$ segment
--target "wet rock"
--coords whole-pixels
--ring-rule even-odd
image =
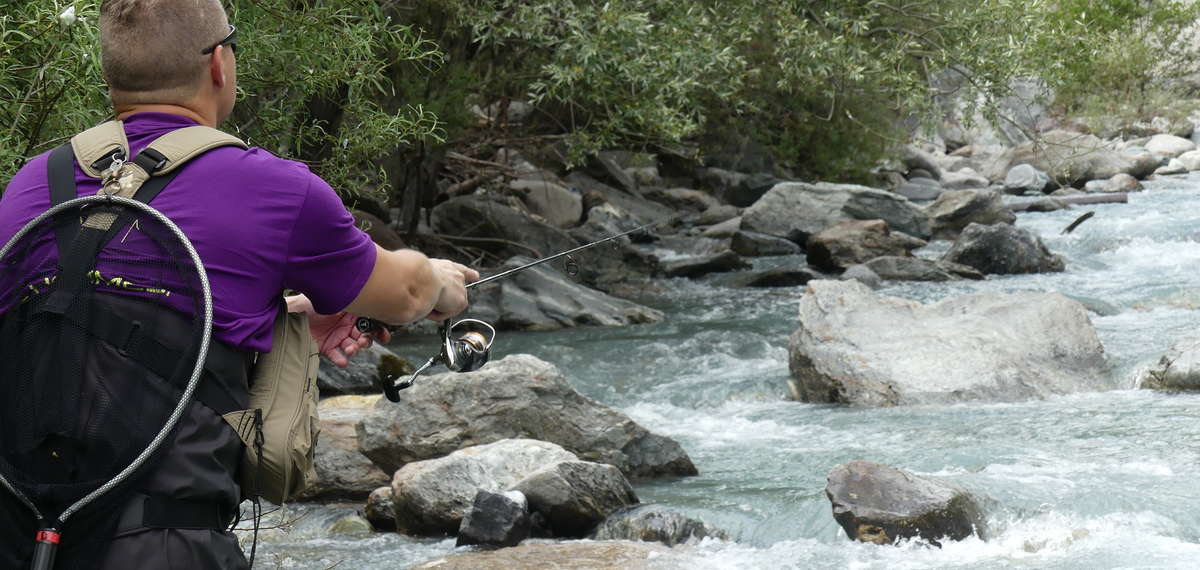
[[[1178,159],[1170,159],[1168,163],[1154,171],[1154,175],[1167,175],[1184,174],[1188,172],[1189,170],[1185,164]]]
[[[832,504],[834,517],[851,539],[883,545],[893,544],[900,539],[921,538],[940,546],[940,540],[961,540],[973,535],[982,535],[984,520],[978,501],[964,489],[950,483],[917,476],[893,467],[860,460],[834,467],[827,477],[826,495]]]
[[[907,180],[895,188],[894,192],[910,200],[917,201],[931,201],[936,199],[942,193],[944,189],[940,183],[930,178],[919,177]]]
[[[792,397],[802,401],[882,406],[980,401],[1018,401],[1081,391],[1097,391],[1113,387],[1102,345],[1083,305],[1056,293],[974,293],[927,305],[892,297],[882,297],[856,281],[812,281],[800,302],[799,327],[789,340]]]
[[[691,542],[710,537],[725,540],[730,539],[726,532],[700,520],[686,516],[662,505],[639,505],[623,509],[607,517],[588,538],[595,540],[630,540],[648,542],[658,542],[670,546]]]
[[[1158,134],[1151,137],[1149,141],[1145,144],[1145,148],[1152,153],[1171,158],[1177,157],[1186,152],[1196,150],[1196,143],[1184,138],[1168,134]]]
[[[1051,184],[1049,175],[1028,164],[1021,164],[1013,167],[1009,170],[1003,184],[1005,192],[1018,195],[1027,192],[1042,192]]]
[[[660,203],[676,211],[704,212],[710,208],[721,206],[720,202],[715,198],[701,191],[683,188],[674,188],[670,189],[657,189],[647,190],[644,194],[646,198]]]
[[[1121,150],[1121,155],[1132,164],[1124,172],[1138,179],[1142,179],[1154,173],[1162,164],[1162,156],[1152,153],[1143,147],[1137,146],[1130,146]]]
[[[805,269],[792,269],[779,268],[768,270],[741,273],[718,283],[724,286],[737,288],[748,287],[758,288],[773,287],[792,287],[802,285],[813,279],[820,278],[818,273]]]
[[[765,256],[788,255],[801,253],[803,249],[797,244],[788,239],[761,233],[742,231],[738,231],[732,237],[730,245],[731,250],[737,254],[749,257]]]
[[[595,192],[631,216],[640,224],[667,219],[675,213],[663,205],[623,191],[606,184],[581,171],[572,171],[566,178],[567,185],[577,189],[582,192]]]
[[[883,279],[868,266],[864,264],[858,264],[848,268],[837,278],[841,280],[855,280],[872,289],[879,289],[883,284]]]
[[[540,216],[553,226],[563,228],[577,225],[582,217],[582,197],[580,193],[550,181],[531,179],[518,179],[509,182],[509,188],[518,195],[530,211]]]
[[[1175,392],[1193,392],[1200,391],[1200,338],[1192,337],[1179,340],[1153,365],[1141,374],[1139,384],[1142,388]]]
[[[871,260],[864,265],[881,278],[896,281],[932,281],[936,282],[960,280],[966,278],[979,280],[984,279],[984,275],[970,267],[913,257],[895,256],[883,256]]]
[[[932,235],[929,216],[924,210],[903,197],[890,192],[849,184],[785,182],[776,185],[761,198],[743,212],[742,229],[784,237],[802,244],[810,236],[838,222],[848,220],[882,219],[894,230],[924,239]]]
[[[391,485],[380,487],[372,491],[368,497],[363,514],[364,518],[369,521],[373,528],[379,531],[391,532],[395,530],[395,510]]]
[[[1185,168],[1190,171],[1200,170],[1200,150],[1195,150],[1186,152],[1177,157],[1176,160]]]
[[[724,238],[731,238],[739,232],[741,224],[741,218],[740,216],[714,225],[704,230],[701,234],[703,237],[719,239]]]
[[[438,558],[415,567],[420,570],[478,570],[484,568],[512,570],[542,570],[548,568],[570,568],[584,570],[649,570],[662,568],[662,556],[671,552],[669,548],[656,544],[624,541],[610,542],[571,542],[532,542],[494,551],[458,553]]]
[[[486,238],[485,240],[471,243],[502,257],[517,255],[530,255],[530,247],[541,255],[547,255],[576,247],[580,244],[563,230],[539,221],[508,205],[485,196],[471,195],[448,200],[434,207],[431,213],[433,230],[438,233],[473,238]]]
[[[499,329],[536,330],[550,330],[578,326],[620,326],[638,323],[657,322],[664,317],[660,311],[608,295],[575,282],[546,264],[522,271],[472,294],[472,316],[491,323]],[[531,258],[518,256],[510,259],[498,269],[502,271],[532,262]]]
[[[964,228],[973,223],[986,224],[994,224],[998,223],[1011,224],[1016,220],[1015,214],[1004,205],[1001,193],[989,190],[962,190],[945,192],[925,209],[932,219],[934,239],[955,239]]]
[[[516,490],[500,494],[481,490],[475,497],[471,508],[463,519],[458,532],[456,546],[477,545],[489,547],[514,547],[530,536],[531,523],[526,496]]]
[[[1065,269],[1065,262],[1062,257],[1049,251],[1039,237],[1029,231],[1006,224],[985,225],[972,223],[962,233],[950,250],[943,256],[943,260],[972,267],[986,274],[1018,274],[1060,272]]]
[[[322,396],[327,396],[351,394],[372,394],[378,391],[374,384],[374,380],[382,356],[387,355],[396,357],[395,353],[387,348],[374,343],[369,349],[361,351],[349,360],[349,366],[345,368],[340,368],[321,358],[318,376],[318,387]]]
[[[326,534],[334,536],[353,537],[364,537],[374,532],[371,523],[364,518],[356,514],[344,516],[336,521],[326,529]]]
[[[830,271],[840,271],[850,266],[866,262],[877,257],[891,255],[910,255],[912,250],[925,246],[926,242],[900,232],[891,232],[884,220],[855,220],[840,222],[812,236],[808,241],[806,248],[808,262],[818,268]]]
[[[1068,208],[1069,204],[1062,199],[1051,197],[1046,197],[1034,201],[1030,203],[1025,207],[1024,211],[1031,212],[1050,212]]]
[[[558,537],[583,537],[609,515],[625,507],[639,502],[630,484],[621,471],[610,465],[579,461],[566,461],[554,464],[528,476],[516,484],[513,488],[523,493],[528,498],[530,510],[538,512],[544,516],[549,529]]]
[[[373,464],[359,449],[356,428],[357,423],[368,414],[381,397],[346,396],[322,400],[319,409],[321,433],[316,446],[314,463],[317,479],[296,497],[297,500],[358,499],[367,496],[372,490],[388,483],[388,475]]]
[[[1107,193],[1134,192],[1142,190],[1142,186],[1140,182],[1130,174],[1120,173],[1111,178],[1104,180],[1093,180],[1086,183],[1084,189],[1086,192],[1095,193]]]
[[[1040,141],[1023,143],[1014,149],[1010,156],[1010,164],[1028,164],[1048,174],[1056,183],[1066,186],[1080,186],[1089,180],[1110,178],[1119,172],[1129,172],[1135,168],[1134,160],[1110,148],[1099,137],[1065,130],[1052,130],[1042,134]]]
[[[527,439],[508,439],[489,444],[464,448],[443,457],[409,463],[397,470],[391,483],[396,527],[401,532],[420,535],[445,533],[452,534],[458,531],[465,516],[470,510],[479,491],[499,492],[510,490],[512,486],[549,465],[553,465],[566,461],[576,461],[575,455],[555,444]]]
[[[677,441],[648,431],[621,412],[594,402],[575,391],[555,366],[530,355],[509,355],[474,372],[437,374],[421,378],[398,403],[383,401],[357,426],[361,451],[389,473],[410,462],[442,456],[459,449],[515,437],[532,438],[557,444],[577,454],[581,459],[615,465],[631,477],[696,475],[696,468]]]
[[[694,278],[713,273],[726,272],[749,268],[750,264],[746,262],[736,253],[732,251],[725,251],[716,254],[667,262],[663,265],[663,273],[669,277],[683,277]]]

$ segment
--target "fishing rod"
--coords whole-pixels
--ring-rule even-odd
[[[421,373],[438,362],[455,372],[468,372],[477,370],[487,363],[496,335],[495,327],[481,320],[465,318],[450,324],[449,320],[442,323],[438,333],[442,340],[439,352],[428,360],[409,377],[402,379],[381,373],[376,378],[376,384],[390,401],[398,402],[400,398],[399,391],[410,387]],[[466,290],[503,279],[531,268],[646,229],[660,222],[651,222],[630,230],[587,243],[484,278],[465,285]],[[384,327],[383,323],[368,317],[359,317],[354,325],[361,332],[366,333]]]

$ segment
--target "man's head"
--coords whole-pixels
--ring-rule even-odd
[[[101,7],[100,21],[103,71],[114,107],[125,107],[136,105],[201,105],[214,108],[218,124],[232,111],[236,80],[236,66],[228,45],[218,46],[207,54],[201,53],[228,36],[231,28],[219,0],[103,0]]]

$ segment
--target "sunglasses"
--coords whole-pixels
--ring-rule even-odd
[[[229,26],[230,30],[228,35],[223,39],[203,50],[199,53],[205,55],[211,54],[218,46],[227,45],[236,53],[237,45],[236,29],[231,23]]]

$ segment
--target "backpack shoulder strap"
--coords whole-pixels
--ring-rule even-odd
[[[71,146],[75,157],[85,174],[93,178],[101,178],[102,173],[116,156],[127,157],[129,153],[129,147],[122,121],[114,120],[103,123],[78,134],[71,138]]]
[[[134,163],[153,176],[166,175],[191,159],[212,149],[224,146],[236,146],[243,149],[248,148],[244,141],[234,136],[213,128],[197,125],[174,130],[158,138],[139,154]]]

